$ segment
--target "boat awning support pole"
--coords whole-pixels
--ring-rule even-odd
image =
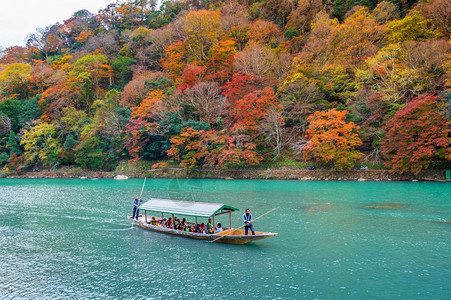
[[[175,231],[175,218],[173,213],[172,216],[173,228]]]
[[[231,212],[230,210],[229,214],[230,228],[228,229],[232,229],[232,221]]]
[[[197,215],[195,218],[196,224],[196,228],[198,223]]]
[[[145,221],[147,224],[147,211],[145,209]]]
[[[213,227],[213,233],[214,233],[216,224],[215,221],[215,215],[213,215],[213,225],[212,223]]]

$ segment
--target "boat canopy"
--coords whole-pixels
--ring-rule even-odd
[[[233,207],[218,203],[212,203],[198,202],[186,201],[163,199],[159,199],[153,198],[139,206],[140,210],[150,211],[183,215],[190,216],[209,217],[220,214],[233,212],[239,210]]]

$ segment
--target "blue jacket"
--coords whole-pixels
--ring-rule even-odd
[[[144,200],[140,199],[139,200],[135,198],[133,201],[133,205],[136,207],[140,206],[138,205]]]
[[[246,216],[246,213],[244,213],[243,216],[243,220],[244,224],[248,224],[246,223],[249,222],[253,220],[252,215],[250,212],[248,216]]]

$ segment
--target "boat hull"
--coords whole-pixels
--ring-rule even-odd
[[[162,233],[174,235],[189,238],[208,241],[212,241],[224,243],[237,244],[243,244],[278,235],[276,233],[258,232],[254,235],[244,235],[244,230],[238,229],[227,230],[221,233],[213,234],[204,234],[189,232],[167,228],[149,224],[145,222],[144,218],[139,218],[139,220],[135,220],[133,221],[135,225],[144,229]],[[128,218],[132,221],[131,217]]]

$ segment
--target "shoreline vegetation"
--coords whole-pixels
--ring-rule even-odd
[[[313,1],[262,0],[253,2],[221,1],[164,1],[158,5],[152,0],[115,0],[96,14],[82,9],[63,22],[38,29],[27,37],[26,46],[0,47],[0,166],[6,173],[0,173],[4,177],[27,171],[19,177],[112,177],[116,175],[191,178],[251,178],[348,180],[416,180],[423,179],[442,180],[451,175],[427,170],[451,170],[451,24],[449,0],[395,2],[379,1],[333,1],[327,4]],[[130,161],[135,167],[123,166]]]
[[[289,165],[262,165],[257,167],[247,168],[213,169],[215,168],[195,168],[191,169],[176,167],[170,167],[158,169],[151,168],[148,162],[133,164],[129,164],[126,162],[121,164],[114,170],[92,170],[84,169],[74,166],[63,166],[56,168],[49,168],[29,170],[18,173],[10,173],[4,172],[0,173],[0,177],[5,178],[80,178],[84,179],[107,178],[113,179],[115,176],[124,175],[130,178],[168,178],[191,179],[197,178],[202,179],[262,179],[285,180],[296,180],[307,181],[312,180],[335,181],[441,181],[446,182],[445,169],[433,169],[423,170],[417,174],[407,172],[400,174],[387,169],[378,169],[378,165],[372,166],[368,169],[336,170],[316,167],[312,170],[303,166]]]

